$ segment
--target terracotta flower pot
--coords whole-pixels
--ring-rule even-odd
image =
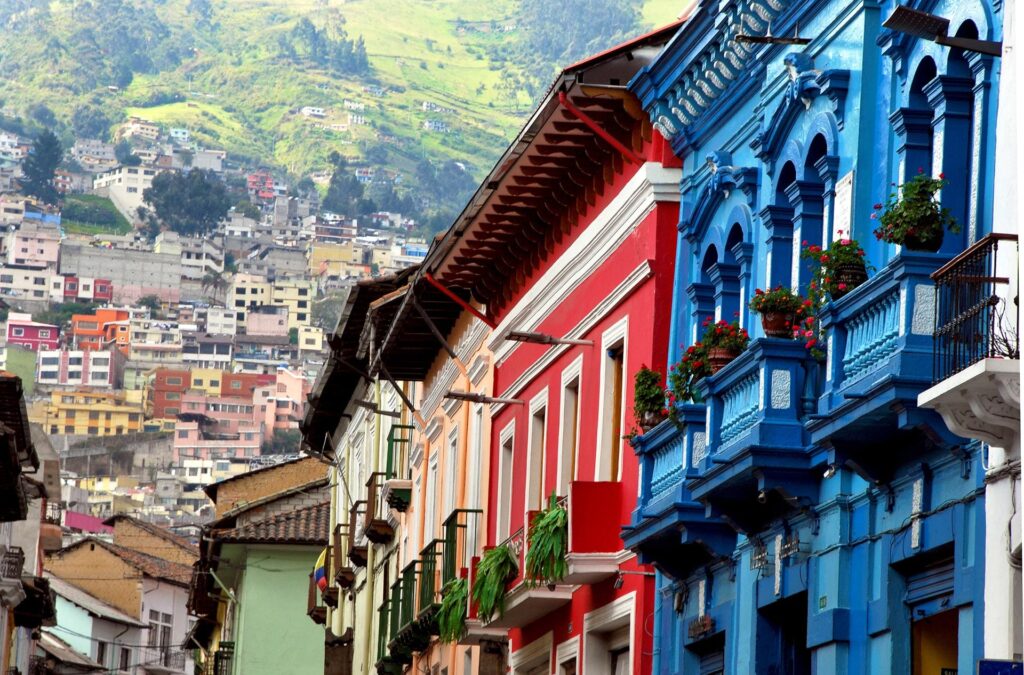
[[[861,263],[848,263],[837,266],[834,272],[832,280],[836,289],[831,294],[832,299],[836,300],[842,297],[866,281],[868,277],[865,265],[862,261]],[[840,284],[844,286],[842,289],[839,288]]]
[[[641,427],[644,433],[648,432],[659,424],[664,418],[659,412],[653,411],[644,411]]]
[[[761,322],[766,336],[780,338],[793,338],[792,334],[794,318],[794,314],[782,312],[766,312],[761,314]]]
[[[710,348],[707,354],[707,358],[712,374],[717,372],[726,365],[738,356],[735,352],[722,348]]]

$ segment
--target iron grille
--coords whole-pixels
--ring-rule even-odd
[[[993,233],[978,241],[932,275],[935,286],[935,326],[933,334],[933,382],[942,381],[986,358],[1006,358],[1019,359],[1019,337],[1017,285],[1019,263],[1017,235]]]

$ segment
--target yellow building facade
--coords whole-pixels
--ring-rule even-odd
[[[43,418],[34,420],[39,423],[52,434],[107,436],[138,432],[142,429],[144,407],[140,397],[132,397],[138,400],[130,400],[122,394],[91,392],[75,392],[61,391],[52,393],[50,400],[42,412]]]

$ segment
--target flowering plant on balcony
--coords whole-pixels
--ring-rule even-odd
[[[806,312],[806,307],[802,298],[787,288],[780,285],[767,291],[758,288],[749,304],[751,310],[761,315],[763,327],[766,335],[770,337],[790,337],[793,327],[802,321]]]
[[[949,183],[942,172],[937,178],[929,177],[919,166],[917,175],[898,186],[896,191],[890,194],[885,204],[875,204],[871,218],[879,221],[880,225],[874,231],[876,238],[891,243],[902,245],[912,250],[937,251],[941,246],[946,228],[955,233],[960,231],[959,225],[947,208],[942,207],[936,195]]]
[[[442,599],[437,615],[438,632],[440,641],[444,643],[455,643],[464,635],[467,612],[468,584],[466,579],[460,578],[451,581],[446,584],[442,592]]]
[[[568,542],[568,513],[553,492],[549,498],[548,507],[534,516],[529,529],[527,554],[525,559],[526,577],[531,584],[544,583],[556,583],[562,580],[568,572],[566,557]]]
[[[813,305],[818,306],[824,304],[825,298],[838,299],[867,280],[867,269],[864,250],[856,240],[845,237],[843,231],[839,230],[837,239],[826,249],[816,245],[811,245],[805,240],[801,257],[813,261],[815,268],[809,286],[809,293]]]
[[[633,409],[635,422],[644,432],[648,431],[667,417],[669,412],[666,406],[666,392],[661,373],[649,368],[644,364],[634,375],[634,405]]]
[[[477,606],[478,615],[485,621],[489,621],[495,614],[503,612],[506,592],[506,584],[515,577],[518,567],[517,558],[508,545],[502,544],[486,551],[478,564],[472,590],[472,597]]]
[[[681,360],[670,368],[669,381],[669,412],[674,410],[676,402],[700,401],[696,389],[696,383],[705,377],[715,372],[746,349],[749,342],[749,333],[739,326],[738,319],[730,323],[723,320],[715,323],[709,318],[704,321],[705,332],[702,339],[686,349]]]

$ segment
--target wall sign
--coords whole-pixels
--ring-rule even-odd
[[[835,187],[835,196],[833,202],[833,223],[832,240],[840,239],[839,231],[843,232],[842,236],[851,237],[851,232],[853,201],[854,172],[852,170],[838,180]]]

